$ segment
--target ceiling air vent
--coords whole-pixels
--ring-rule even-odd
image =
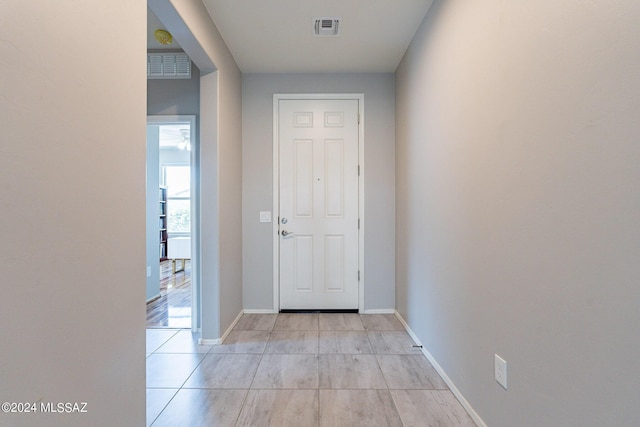
[[[326,18],[314,18],[314,34],[317,36],[336,36],[339,34],[340,20],[339,18]]]
[[[191,78],[191,61],[187,54],[181,53],[149,53],[147,56],[147,75],[148,79],[187,79]]]

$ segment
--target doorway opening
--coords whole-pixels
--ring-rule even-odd
[[[198,284],[197,280],[198,250],[195,237],[198,229],[197,203],[198,187],[196,168],[197,150],[195,116],[149,116],[147,122],[147,322],[147,328],[197,328],[197,306]]]

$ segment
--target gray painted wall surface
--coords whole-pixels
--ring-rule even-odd
[[[82,3],[72,0],[33,2],[11,0],[0,3],[0,65],[3,71],[0,81],[0,190],[1,270],[0,328],[0,402],[87,402],[87,414],[0,414],[0,426],[142,426],[145,422],[145,99],[146,1],[118,1]]]
[[[365,181],[365,243],[364,256],[365,310],[390,309],[395,308],[395,250],[394,246],[395,194],[394,76],[389,74],[249,74],[243,76],[242,110],[243,109],[243,291],[244,309],[273,310],[273,269],[272,224],[259,223],[259,211],[273,211],[272,169],[273,131],[273,93],[364,93]]]
[[[640,421],[640,336],[637,329],[640,324],[640,226],[640,167],[640,96],[639,3],[598,1],[510,2],[495,0],[480,2],[435,2],[397,71],[397,309],[486,423],[492,426],[555,426],[638,425]],[[493,379],[494,352],[508,361],[508,391],[503,390]]]
[[[191,79],[147,79],[147,115],[199,115],[199,109],[200,71],[192,61],[192,74]]]
[[[159,176],[160,167],[159,158],[160,154],[159,143],[159,126],[155,125],[147,125],[146,154],[146,268],[150,269],[150,276],[146,278],[146,297],[147,301],[159,295],[160,293],[160,275],[159,252],[160,237],[159,228],[159,187],[160,183]]]

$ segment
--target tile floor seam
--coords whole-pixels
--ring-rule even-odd
[[[179,388],[179,392],[182,389],[191,377],[195,373],[198,368],[203,362],[206,357],[206,355],[202,356],[198,362],[195,367],[192,371],[187,377]]]
[[[164,341],[155,348],[149,355],[156,353],[157,351],[158,350],[176,335],[180,330],[181,329],[176,329],[175,332]],[[174,329],[168,328],[166,329],[154,328],[150,330],[160,330],[164,331],[168,330],[172,330]]]
[[[382,368],[381,364],[380,366],[379,355],[377,354],[375,355],[376,361],[376,362],[385,382],[385,384],[387,388],[387,390],[391,390],[390,386],[384,371]]]
[[[316,394],[318,401],[318,427],[320,427],[320,416],[322,413],[322,411],[320,409],[320,390],[319,388],[316,392]]]
[[[248,390],[252,390],[253,385],[256,377],[264,356],[264,352],[260,354],[260,358],[257,365],[256,364],[256,369],[254,373],[250,384]],[[265,348],[266,350],[266,345]]]
[[[373,344],[370,339],[368,331],[366,335],[370,345],[372,353],[375,357],[376,363],[385,382],[386,388],[388,390],[390,390],[387,378],[380,364],[379,359],[379,355],[373,345]]]
[[[390,390],[388,391],[392,402],[400,420],[400,423],[401,421],[403,427],[406,427],[406,425],[401,413],[400,412],[399,408],[398,410],[398,405],[394,397],[394,395]]]
[[[267,391],[272,390],[270,391],[279,390],[288,390],[295,391],[302,390],[300,391],[306,390],[304,391],[318,390],[318,388],[316,387],[304,387],[300,388],[294,387],[287,387],[269,388],[262,387],[258,388],[254,388],[248,389],[245,390],[255,391],[253,390],[261,391],[259,390]],[[246,389],[241,389],[244,390]]]
[[[149,423],[149,427],[152,427],[164,411],[169,405],[177,395],[181,389],[182,388],[180,388],[176,390],[176,391],[173,395],[154,419],[150,425]]]
[[[245,392],[244,397],[240,406],[240,410],[239,410],[234,423],[234,426],[237,426],[240,420],[240,416],[241,416],[248,398],[249,392],[250,394],[250,389],[246,389]]]

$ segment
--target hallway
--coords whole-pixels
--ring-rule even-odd
[[[198,346],[189,329],[147,329],[147,425],[160,426],[325,426],[475,426],[472,420],[421,352],[413,347],[413,342],[395,315],[323,314],[244,314],[221,346]]]

